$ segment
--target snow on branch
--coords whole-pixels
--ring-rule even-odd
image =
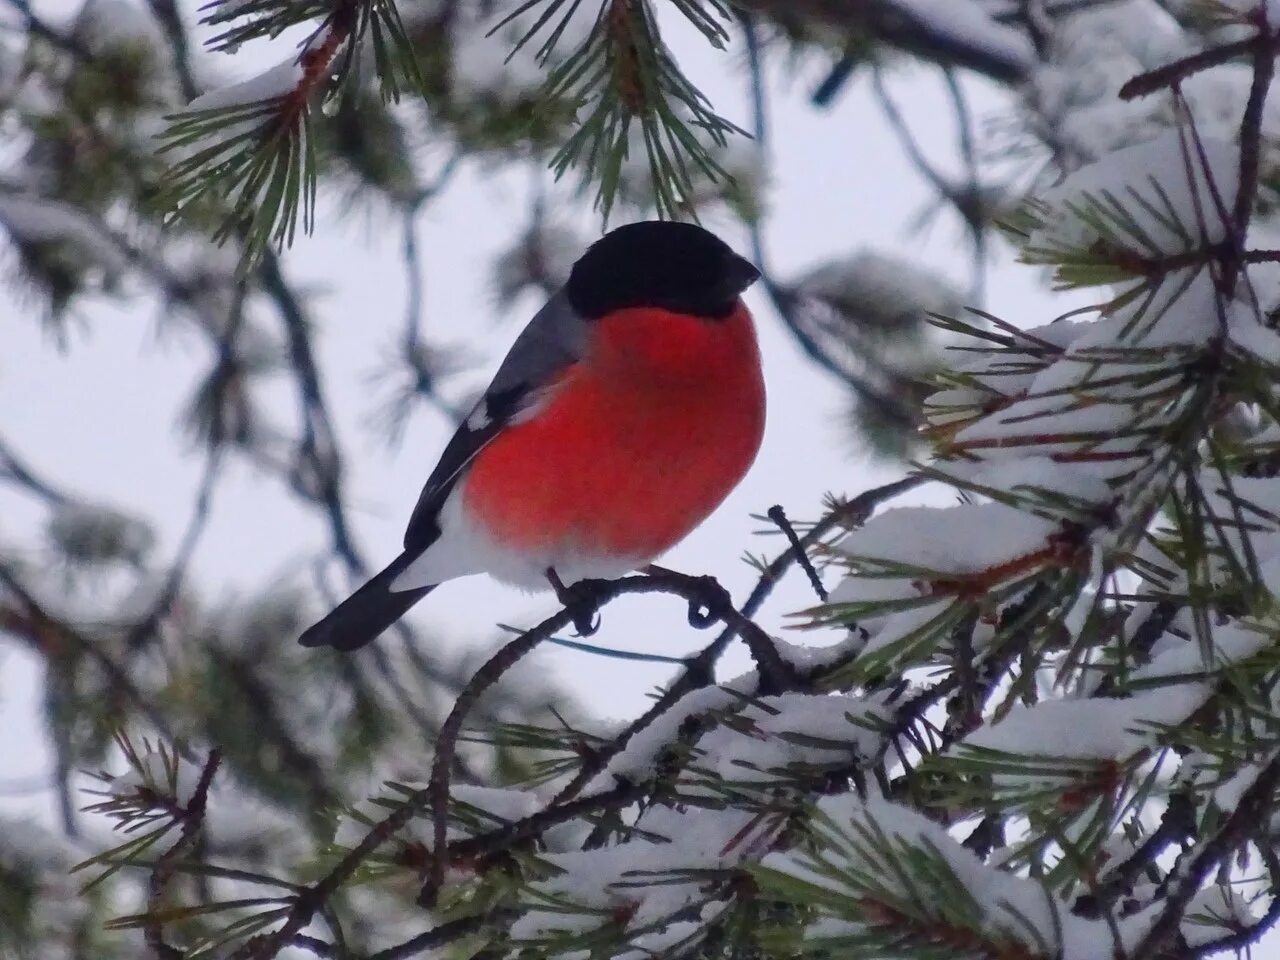
[[[881,800],[864,802],[843,795],[820,800],[811,818],[812,839],[785,853],[771,854],[762,861],[755,874],[786,902],[813,908],[814,918],[795,934],[797,945],[807,953],[847,950],[885,957],[914,957],[936,945],[965,956],[1055,960],[1093,960],[1129,950],[1149,928],[1153,911],[1138,914],[1117,925],[1073,916],[1068,904],[1031,879],[1010,874],[986,864],[959,844],[946,830],[910,809]]]
[[[1280,913],[1257,903],[1275,879],[1280,742],[1280,504],[1275,469],[1280,423],[1277,255],[1253,245],[1272,159],[1263,126],[1274,52],[1268,7],[1248,7],[1249,94],[1228,135],[1206,132],[1187,97],[1170,93],[1171,125],[1079,167],[1012,218],[1008,231],[1029,269],[1049,269],[1060,285],[1097,291],[1096,308],[1025,329],[993,315],[935,320],[951,337],[950,361],[925,409],[933,455],[908,478],[839,507],[794,542],[812,557],[811,576],[841,578],[827,600],[796,618],[812,631],[783,642],[752,619],[772,586],[795,561],[795,545],[762,569],[759,587],[739,604],[715,580],[662,570],[586,587],[550,618],[506,641],[473,675],[440,725],[429,777],[390,783],[372,802],[341,803],[334,840],[282,893],[206,903],[235,917],[221,929],[237,959],[277,957],[291,945],[342,955],[337,918],[343,894],[419,906],[448,918],[387,946],[381,957],[409,956],[463,939],[485,956],[661,958],[860,954],[909,960],[953,954],[998,960],[1195,957],[1260,936]],[[466,723],[480,697],[537,647],[571,625],[586,633],[619,595],[668,593],[687,605],[690,626],[720,632],[689,657],[646,713],[621,726],[522,721],[490,733],[488,742],[532,758],[504,790],[465,784]],[[136,785],[111,802],[174,828],[196,803],[189,770],[144,808]],[[963,32],[987,7],[916,2],[899,6]],[[874,512],[887,500],[927,481],[952,491],[955,502]],[[715,667],[734,639],[744,640],[755,669],[728,681]],[[628,98],[631,65],[592,48]],[[1219,66],[1217,54],[1178,68],[1179,81]]]

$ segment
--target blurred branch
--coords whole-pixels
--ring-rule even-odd
[[[278,256],[274,250],[266,249],[262,252],[259,274],[265,290],[273,302],[285,329],[289,356],[297,388],[303,433],[294,470],[294,488],[303,496],[320,504],[327,516],[334,553],[343,561],[352,577],[365,577],[368,567],[354,543],[342,495],[342,471],[332,419],[324,398],[320,375],[311,345],[310,328],[301,301],[285,280]]]
[[[242,702],[252,720],[251,726],[262,740],[269,741],[278,749],[280,766],[305,784],[309,808],[305,811],[316,825],[324,823],[328,810],[336,806],[342,796],[330,781],[328,772],[316,757],[304,747],[292,733],[281,714],[281,707],[273,693],[256,673],[249,660],[211,649],[208,653],[226,672],[239,689]]]
[[[1212,47],[1132,78],[1122,86],[1119,95],[1122,100],[1131,100],[1150,95],[1166,88],[1175,87],[1190,76],[1231,61],[1245,55],[1263,56],[1270,52],[1273,56],[1280,48],[1280,34],[1265,31],[1244,39]]]
[[[19,616],[7,615],[0,607],[0,629],[23,637],[38,652],[47,657],[50,652],[49,644],[62,640],[70,641],[77,650],[86,655],[101,667],[115,691],[129,700],[160,734],[172,741],[177,740],[168,722],[134,683],[125,667],[120,664],[96,642],[67,623],[49,613],[26,588],[14,572],[6,565],[0,563],[0,584],[17,600],[21,610]]]
[[[52,484],[40,477],[27,466],[4,440],[0,437],[0,479],[10,481],[34,494],[52,506],[61,507],[73,502],[69,496],[56,488]]]
[[[195,78],[192,67],[189,37],[179,9],[175,0],[147,0],[150,9],[162,28],[169,44],[174,65],[184,98],[189,101],[194,99],[202,92]]]
[[[55,28],[32,11],[29,0],[3,0],[11,7],[16,10],[30,33],[82,61],[90,60],[92,55],[80,42],[71,36]]]
[[[974,71],[1004,83],[1015,84],[1025,80],[1031,67],[1030,61],[994,44],[979,44],[970,37],[947,31],[917,8],[889,0],[867,0],[861,3],[849,3],[845,0],[741,0],[740,7],[791,27],[814,24],[827,28],[855,42],[864,42],[869,37],[925,59]]]
[[[955,114],[961,158],[967,174],[967,182],[959,195],[949,198],[964,221],[970,234],[973,250],[970,306],[980,308],[984,305],[988,250],[987,234],[988,214],[984,202],[986,194],[981,184],[975,138],[974,120],[961,84],[953,70],[944,69],[943,74]]]
[[[147,906],[151,917],[143,926],[146,942],[159,960],[183,960],[187,953],[165,942],[161,921],[157,918],[167,886],[171,879],[177,862],[193,848],[204,825],[209,790],[221,762],[221,753],[216,748],[211,750],[203,766],[191,797],[180,814],[181,832],[176,842],[161,854],[152,868],[148,888]]]
[[[209,519],[213,495],[224,460],[224,446],[215,446],[207,453],[204,471],[196,493],[191,515],[159,592],[147,613],[129,631],[125,641],[126,648],[133,650],[141,648],[154,636],[161,622],[168,617],[182,589],[189,566]]]
[[[876,386],[835,350],[828,349],[809,327],[800,298],[776,279],[770,267],[764,244],[764,217],[762,213],[750,219],[748,226],[753,258],[762,276],[762,285],[783,324],[807,356],[840,381],[862,401],[875,409],[889,422],[906,426],[914,426],[914,415],[894,394]],[[758,149],[766,153],[768,149],[767,111],[763,56],[750,14],[743,13],[742,17],[747,39],[750,91],[755,128],[753,133]]]
[[[954,71],[944,69],[943,76],[953,108],[958,132],[959,150],[966,172],[966,183],[961,185],[939,172],[928,159],[885,85],[882,71],[877,67],[872,70],[872,87],[883,114],[908,158],[922,178],[932,186],[942,201],[954,208],[969,232],[974,249],[974,306],[981,306],[982,274],[985,270],[987,225],[989,214],[985,207],[986,193],[979,179],[978,162],[973,135],[973,119],[965,96]]]

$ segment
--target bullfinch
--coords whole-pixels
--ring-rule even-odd
[[[765,420],[765,390],[753,321],[740,296],[759,276],[757,269],[709,231],[689,223],[650,221],[620,226],[596,242],[575,263],[567,281],[520,333],[487,389],[447,445],[411,513],[400,556],[300,637],[302,645],[354,650],[374,640],[419,600],[446,580],[482,572],[521,588],[563,588],[583,578],[610,579],[644,566],[681,540],[710,514],[743,477],[760,448]]]

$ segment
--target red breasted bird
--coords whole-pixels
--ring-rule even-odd
[[[484,572],[503,582],[527,588],[567,585],[584,578],[613,578],[643,566],[672,547],[707,517],[743,477],[759,451],[765,418],[765,394],[753,321],[739,295],[760,276],[755,267],[706,230],[691,224],[653,221],[624,225],[603,236],[575,263],[568,280],[521,332],[481,399],[445,448],[411,515],[400,556],[300,638],[303,645],[353,650],[373,640],[437,585],[457,577]]]

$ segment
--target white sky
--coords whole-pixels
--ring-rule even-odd
[[[88,305],[67,353],[59,355],[28,312],[16,310],[3,321],[6,351],[0,358],[0,400],[4,434],[35,468],[71,489],[162,521],[160,555],[166,563],[188,514],[200,466],[177,435],[176,417],[210,358],[201,337],[177,327],[157,337],[157,305],[140,298],[121,303]],[[932,198],[878,115],[865,80],[853,82],[831,110],[817,112],[806,100],[822,69],[794,69],[778,59],[771,70],[773,175],[767,241],[775,272],[784,279],[827,259],[871,246],[946,272],[967,289],[968,252],[957,219],[947,214],[925,235],[907,233],[907,225]],[[412,419],[400,449],[389,452],[366,420],[378,391],[367,379],[399,330],[405,305],[398,218],[345,216],[326,204],[317,236],[300,240],[286,258],[291,278],[312,292],[318,351],[348,457],[350,506],[360,545],[374,563],[395,556],[409,511],[449,432],[446,420],[426,406]],[[764,449],[749,477],[712,518],[663,561],[691,573],[715,573],[741,599],[755,579],[739,555],[781,543],[752,536],[761,526],[749,516],[780,502],[795,519],[813,519],[827,490],[852,494],[902,474],[865,460],[844,424],[845,396],[835,383],[804,358],[754,292],[771,403]],[[468,347],[487,376],[534,307],[504,318],[494,310],[487,276],[494,258],[524,225],[530,177],[471,165],[422,216],[420,242],[426,291],[425,330],[432,341]],[[324,524],[270,480],[236,466],[216,496],[212,523],[194,560],[193,581],[213,603],[256,592],[305,563],[328,543]],[[0,654],[0,805],[45,817],[52,815],[49,794],[5,795],[5,785],[41,775],[51,767],[39,728],[40,668],[34,659],[6,644]],[[488,648],[496,639],[495,622],[532,624],[551,608],[547,598],[527,597],[480,577],[444,585],[412,614],[422,634],[445,643]],[[630,717],[673,670],[547,648],[536,662],[593,712]],[[707,641],[685,624],[683,607],[674,599],[649,597],[615,603],[606,609],[595,643],[679,655]],[[937,70],[911,67],[894,73],[894,92],[926,153],[957,170],[954,127]],[[1074,304],[1045,294],[1037,271],[1008,264],[1008,251],[997,242],[986,307],[1020,325],[1042,324]],[[745,76],[699,41],[680,36],[674,44],[685,66],[723,113],[749,127]],[[813,600],[801,578],[792,578],[775,596],[761,620],[769,627]],[[1009,103],[997,89],[975,80],[966,84],[980,120],[1008,112]],[[36,531],[37,511],[18,508],[6,496],[5,537]],[[281,422],[294,417],[293,392],[275,392]],[[725,664],[731,675],[748,661],[737,651]],[[724,237],[745,252],[745,237],[723,228]],[[59,5],[36,4],[52,17]]]

